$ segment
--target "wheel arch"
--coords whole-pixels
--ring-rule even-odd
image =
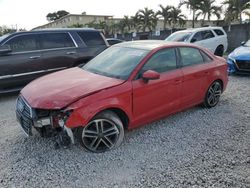
[[[222,86],[222,90],[224,90],[224,84],[222,79],[217,79],[213,81],[210,85],[216,81],[220,82],[221,86]]]
[[[111,107],[109,108],[103,109],[96,113],[92,118],[93,118],[99,114],[105,111],[111,111],[115,113],[121,120],[123,124],[124,128],[124,129],[128,129],[130,119],[129,121],[129,117],[125,111],[120,108],[115,107]]]

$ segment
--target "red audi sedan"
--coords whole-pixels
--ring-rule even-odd
[[[217,104],[222,93],[226,88],[228,80],[227,73],[227,65],[225,59],[215,56],[205,49],[189,44],[168,42],[164,41],[149,41],[143,41],[125,42],[112,46],[94,58],[89,63],[82,67],[73,68],[48,75],[33,81],[22,90],[17,100],[16,109],[17,118],[22,128],[27,135],[32,135],[32,130],[35,129],[43,136],[59,135],[60,140],[74,143],[77,137],[84,147],[93,152],[103,152],[117,147],[123,141],[125,129],[132,129],[145,124],[165,117],[169,115],[196,105],[202,104],[209,109]]]

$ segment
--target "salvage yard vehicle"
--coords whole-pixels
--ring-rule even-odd
[[[18,32],[0,37],[0,93],[6,93],[20,90],[21,88],[34,79],[46,74],[87,63],[91,59],[102,51],[107,48],[108,44],[103,35],[99,31],[92,29],[67,29],[51,29],[37,30],[26,32]]]
[[[223,53],[226,52],[228,46],[227,35],[225,31],[224,31],[222,27],[204,27],[200,28],[194,28],[175,32],[165,39],[167,41],[174,41],[192,43],[208,49],[214,54],[219,56],[223,56]]]
[[[227,65],[225,59],[214,55],[207,50],[191,44],[149,40],[145,41],[123,42],[110,47],[94,58],[89,63],[84,66],[61,71],[45,76],[34,81],[25,87],[21,92],[16,104],[16,112],[17,118],[22,128],[27,135],[32,135],[32,129],[34,128],[43,135],[50,132],[57,131],[61,138],[68,138],[73,144],[77,137],[84,147],[93,152],[101,152],[109,150],[119,146],[123,139],[124,135],[124,129],[132,129],[150,122],[160,119],[169,115],[196,105],[202,104],[206,107],[210,108],[216,106],[222,93],[226,88],[228,80],[227,71]]]
[[[250,39],[246,42],[242,42],[240,47],[237,48],[232,52],[228,55],[227,64],[228,62],[228,73],[231,74],[250,74]]]

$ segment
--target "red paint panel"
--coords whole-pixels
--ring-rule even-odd
[[[91,73],[83,70],[79,68],[73,68],[66,70],[62,71],[51,74],[38,79],[32,82],[24,88],[21,92],[25,98],[33,108],[50,109],[60,109],[71,103],[92,93],[100,90],[118,85],[123,83],[124,81],[103,76]]]

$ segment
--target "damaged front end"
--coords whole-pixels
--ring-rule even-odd
[[[58,138],[58,144],[63,145],[67,145],[71,143],[75,143],[73,134],[72,129],[66,127],[66,122],[72,112],[73,111],[54,110],[40,109],[36,109],[32,108],[24,98],[20,95],[17,99],[16,104],[16,117],[22,128],[22,129],[27,136],[32,136],[32,133],[33,129],[36,129],[42,137],[48,137],[57,136]]]

